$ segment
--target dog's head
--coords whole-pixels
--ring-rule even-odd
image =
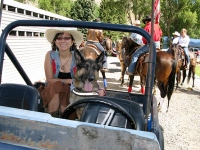
[[[97,81],[99,77],[99,71],[102,67],[104,55],[104,53],[101,53],[95,60],[89,59],[85,59],[78,50],[75,50],[74,53],[75,60],[76,66],[76,72],[74,76],[74,85],[77,89],[88,92],[95,91],[99,88],[98,87]]]

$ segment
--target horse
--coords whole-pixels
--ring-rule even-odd
[[[91,59],[95,60],[101,53],[101,52],[95,45],[91,44],[88,44],[84,46],[80,48],[79,47],[79,51],[83,54],[84,58]],[[105,71],[101,70],[100,72],[101,72],[103,78],[104,88],[106,91],[107,87],[107,82],[106,78]]]
[[[178,89],[180,81],[182,86],[184,82],[186,77],[186,73],[185,62],[186,60],[184,50],[177,44],[172,44],[170,47],[170,51],[171,53],[175,58],[178,63],[177,65],[177,69],[176,74],[177,72],[176,82],[177,80],[176,85],[176,90]],[[193,82],[192,85],[192,89],[194,86],[195,72],[197,59],[196,58],[196,54],[195,54],[192,52],[190,52],[190,62],[188,74],[188,78],[187,83],[189,83],[191,76],[192,73]],[[182,81],[181,81],[181,70],[183,72],[183,76]]]
[[[156,51],[156,59],[155,76],[155,80],[157,83],[158,88],[160,91],[160,95],[163,99],[164,98],[167,96],[168,100],[168,104],[167,109],[168,111],[169,106],[169,102],[171,98],[173,91],[175,83],[175,78],[176,72],[177,62],[172,55],[166,52],[162,51],[158,51],[157,53]],[[144,54],[138,58],[134,74],[138,74],[140,77],[141,90],[144,89],[147,72],[148,66],[148,54]],[[133,41],[128,37],[123,37],[122,42],[122,49],[125,48],[125,56],[127,60],[127,66],[129,65],[132,59],[132,56],[135,51],[142,46]],[[132,83],[131,79],[134,79],[134,75],[130,76],[130,78],[131,83],[129,83],[129,87],[131,86],[132,88]],[[159,109],[161,109],[160,103],[159,101],[158,108]],[[125,68],[123,71],[125,72]]]
[[[82,41],[82,42],[79,47],[80,48],[85,46],[86,45],[86,41]]]
[[[112,55],[113,51],[112,44],[112,40],[108,37],[106,37],[102,43],[101,43],[104,48],[106,51],[108,55]]]
[[[122,73],[123,68],[124,64],[124,60],[123,55],[124,57],[123,53],[124,55],[124,50],[122,50],[122,40],[118,40],[116,43],[116,48],[117,56],[120,62],[121,72],[121,78],[120,76],[119,81],[122,81],[123,76]],[[122,87],[122,84],[121,85]]]
[[[118,52],[120,52],[119,56],[121,68],[121,76],[120,78],[121,84],[122,87],[124,83],[124,76],[127,68],[130,64],[131,62],[131,58],[132,54],[136,51],[135,50],[141,46],[135,42],[128,37],[123,37],[123,38],[119,43],[118,41],[117,46]],[[128,90],[129,94],[132,90],[132,88],[134,77],[135,76],[131,75],[129,77]]]

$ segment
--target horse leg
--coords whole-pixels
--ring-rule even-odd
[[[156,95],[156,78],[154,78],[154,84],[153,95]]]
[[[165,98],[160,98],[157,108],[158,111],[161,111],[162,109],[162,108]]]
[[[123,61],[120,60],[121,73],[121,78],[120,76],[119,81],[122,81],[122,78],[124,78],[122,74],[123,66],[123,64],[124,66]]]
[[[158,104],[157,108],[159,112],[162,108],[162,107],[165,97],[167,94],[166,89],[164,83],[163,83],[159,81],[158,81],[157,85],[160,91],[161,100],[160,101]]]
[[[142,94],[145,94],[145,76],[140,76],[140,79],[141,91]]]
[[[192,70],[193,76],[192,74],[193,81],[192,88],[196,87],[194,86],[195,74],[195,68],[197,67],[193,66]]]
[[[128,93],[131,93],[132,89],[133,82],[134,78],[134,75],[130,75],[132,76],[129,76],[129,82],[128,89]]]
[[[181,84],[182,86],[184,82],[186,77],[186,70],[183,70],[183,78]]]
[[[123,86],[124,81],[124,77],[127,66],[123,63],[122,67],[121,76],[122,78],[120,87],[121,86]]]
[[[189,69],[188,74],[188,78],[187,83],[189,84],[191,76],[192,73],[193,82],[192,85],[192,89],[194,87],[194,83],[195,75],[195,66],[190,66]]]
[[[178,88],[178,84],[180,83],[180,74],[181,74],[179,70],[176,75],[176,86],[175,90],[179,89]]]
[[[106,78],[105,73],[104,71],[101,71],[103,79],[104,87],[105,91],[107,88],[107,82]]]

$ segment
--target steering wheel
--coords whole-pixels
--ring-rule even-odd
[[[132,128],[135,129],[137,129],[136,123],[135,122],[131,115],[122,107],[119,105],[109,100],[101,98],[88,98],[84,99],[78,100],[74,102],[67,106],[64,112],[63,113],[62,118],[64,119],[68,119],[71,114],[76,111],[77,106],[82,104],[89,103],[97,103],[104,104],[108,106],[116,111],[116,110],[120,112],[130,123]]]

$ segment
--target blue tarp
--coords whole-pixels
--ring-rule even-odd
[[[191,38],[190,40],[189,47],[200,47],[200,39],[193,39]],[[169,38],[167,36],[163,36],[163,47],[164,49],[168,48],[169,42]]]
[[[200,39],[190,39],[189,47],[200,47]]]

